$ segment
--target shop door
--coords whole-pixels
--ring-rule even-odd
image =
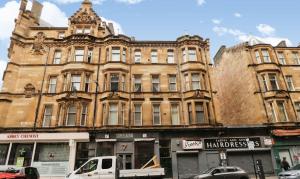
[[[26,144],[18,143],[14,143],[13,142],[12,147],[10,154],[9,161],[9,165],[16,165],[20,167],[23,166],[31,166],[31,162],[32,158],[33,148],[34,144]]]
[[[227,155],[228,161],[228,165],[235,166],[237,166],[243,169],[248,173],[250,174],[254,174],[254,165],[256,160],[260,159],[262,162],[263,168],[265,173],[267,174],[271,174],[273,173],[273,169],[271,155],[270,151],[256,151],[252,153],[250,151],[247,151],[243,152],[228,152]],[[252,156],[253,154],[253,158]]]
[[[120,157],[121,163],[121,168],[119,169],[133,169],[133,165],[132,167],[133,161],[132,154],[118,154],[118,157]]]
[[[279,153],[280,161],[284,160],[283,159],[283,157],[285,157],[287,162],[288,162],[290,166],[293,166],[292,159],[291,161],[291,156],[289,150],[285,149],[287,150],[280,150]]]
[[[198,157],[198,153],[192,153],[187,154],[178,154],[177,157],[177,163],[178,173],[179,179],[183,179],[188,178],[199,173],[199,166]]]

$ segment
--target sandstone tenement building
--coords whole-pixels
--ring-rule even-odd
[[[93,9],[92,3],[88,0],[83,0],[78,11],[71,16],[67,27],[54,27],[40,19],[42,5],[35,0],[31,10],[26,9],[28,0],[21,0],[19,12],[8,51],[9,61],[3,77],[3,85],[0,97],[0,167],[28,165],[37,167],[42,178],[63,178],[70,171],[74,170],[91,157],[97,156],[116,155],[122,159],[124,169],[140,168],[155,155],[165,171],[165,178],[184,178],[189,177],[211,167],[223,164],[240,166],[253,174],[253,164],[257,158],[262,160],[266,174],[273,174],[278,168],[278,159],[289,154],[298,148],[273,145],[271,138],[275,139],[283,133],[279,129],[288,129],[291,134],[297,126],[297,65],[290,65],[293,55],[299,48],[285,47],[283,43],[278,48],[265,44],[243,44],[233,48],[221,48],[215,58],[215,65],[211,64],[209,49],[209,40],[196,35],[184,35],[172,41],[144,41],[116,33],[113,24],[105,22]],[[276,57],[279,52],[289,56]]]

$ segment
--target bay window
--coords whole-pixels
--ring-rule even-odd
[[[110,79],[110,83],[111,91],[118,91],[119,87],[119,75],[117,74],[111,74]]]
[[[262,50],[262,52],[264,63],[270,63],[271,61],[270,57],[269,52],[267,49],[263,49],[265,50]]]
[[[120,61],[120,47],[112,47],[112,60],[110,61]]]
[[[188,48],[189,61],[197,61],[196,50],[195,48]]]
[[[88,108],[87,104],[82,104],[81,115],[80,124],[81,126],[85,126],[86,124],[87,118]]]
[[[271,87],[272,90],[279,90],[279,88],[277,80],[276,74],[269,74],[268,77],[269,75],[269,80]]]
[[[192,90],[197,90],[201,89],[200,82],[200,75],[197,73],[193,73],[192,76]]]
[[[78,62],[83,62],[84,60],[84,49],[75,49],[75,60],[73,61]]]
[[[80,90],[81,82],[81,75],[71,75],[71,91],[75,91],[73,90],[78,91]]]
[[[70,104],[67,111],[66,124],[68,126],[75,126],[76,122],[76,117],[77,109],[75,104]]]

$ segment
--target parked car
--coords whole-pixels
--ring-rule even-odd
[[[192,179],[249,179],[249,177],[247,173],[242,169],[238,167],[234,166],[221,166],[219,167],[214,167],[207,170],[202,173],[202,174],[192,177]]]
[[[6,170],[2,171],[0,171],[0,179],[37,179],[41,178],[39,176],[38,170],[34,167],[23,167],[19,168],[15,167],[17,168],[7,168]]]
[[[289,169],[289,170],[279,173],[279,179],[300,179],[300,164],[298,164],[294,166]]]

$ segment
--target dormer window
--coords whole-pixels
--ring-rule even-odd
[[[91,30],[90,31],[90,27],[85,27],[83,28],[76,28],[76,34],[90,34]]]

